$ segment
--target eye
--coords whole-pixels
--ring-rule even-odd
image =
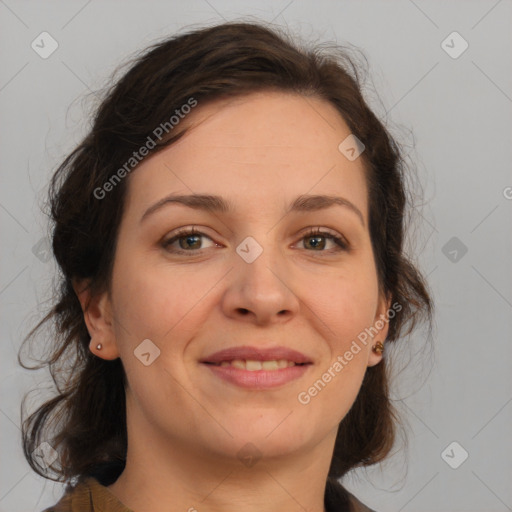
[[[202,238],[210,240],[215,246],[219,246],[210,237],[192,227],[193,228],[182,228],[170,238],[162,242],[162,247],[171,253],[192,255],[197,252],[207,248],[202,245]],[[330,253],[342,251],[348,251],[350,247],[347,241],[342,237],[336,234],[317,228],[311,228],[302,238],[304,248],[308,249],[308,245],[313,250],[308,252]],[[325,250],[327,244],[326,240],[335,245],[329,250]],[[177,243],[179,247],[172,247]]]
[[[192,229],[188,228],[184,228],[180,230],[173,236],[169,239],[163,241],[162,246],[170,252],[181,254],[195,252],[205,248],[201,246],[201,239],[206,238],[213,242],[210,237],[194,229],[194,226]],[[171,247],[178,241],[179,248]]]
[[[304,242],[304,246],[306,249],[308,244],[313,248],[314,252],[320,252],[327,253],[343,251],[347,251],[349,248],[349,244],[343,237],[327,231],[323,231],[319,228],[311,228],[302,239]],[[325,238],[335,244],[334,250],[324,250],[326,246]]]

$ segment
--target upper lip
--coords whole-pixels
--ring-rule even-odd
[[[240,346],[225,349],[214,353],[202,359],[201,363],[220,363],[224,361],[243,360],[268,361],[269,360],[285,360],[297,363],[312,363],[311,359],[305,355],[295,350],[282,346],[270,348],[263,348],[248,346]]]

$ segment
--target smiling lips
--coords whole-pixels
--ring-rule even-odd
[[[249,361],[254,363],[259,362],[274,362],[285,361],[297,364],[307,364],[313,362],[307,356],[295,350],[284,347],[277,347],[264,349],[250,346],[242,346],[238,347],[234,347],[222,350],[208,356],[201,361],[202,363],[219,364],[226,362],[230,363],[234,361]]]
[[[296,366],[295,362],[284,359],[274,360],[248,360],[237,359],[230,361],[223,361],[220,363],[209,363],[222,367],[232,367],[243,370],[252,371],[258,371],[263,370],[268,371],[272,371],[289,367]]]
[[[209,367],[213,373],[224,380],[241,387],[261,389],[283,385],[302,376],[312,363],[311,359],[299,352],[285,347],[278,347],[266,349],[244,346],[226,349],[215,353],[205,358],[201,362]]]

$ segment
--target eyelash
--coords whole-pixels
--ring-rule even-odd
[[[195,230],[195,228],[182,228],[174,235],[169,239],[162,242],[163,248],[172,253],[190,256],[197,255],[202,249],[183,250],[177,249],[170,250],[169,246],[176,241],[187,236],[200,235],[205,237],[211,239],[209,236],[199,231]],[[323,231],[319,228],[312,228],[305,234],[304,234],[300,240],[307,238],[319,237],[320,236],[331,240],[339,247],[333,250],[309,251],[310,252],[315,252],[331,254],[334,252],[344,251],[348,251],[350,247],[347,241],[343,238],[326,231]]]

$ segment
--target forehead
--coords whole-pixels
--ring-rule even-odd
[[[244,96],[205,103],[199,102],[195,109],[182,120],[180,128],[187,127],[188,131],[179,141],[142,161],[130,177],[128,196],[129,203],[146,207],[166,194],[174,192],[187,193],[208,193],[225,196],[240,207],[267,204],[274,198],[281,205],[284,195],[292,197],[302,194],[341,194],[358,204],[361,210],[366,211],[366,187],[364,167],[361,157],[351,162],[339,151],[338,146],[350,134],[350,130],[337,110],[328,102],[319,98],[279,92],[260,92]]]

